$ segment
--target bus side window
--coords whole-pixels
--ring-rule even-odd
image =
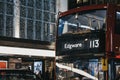
[[[102,30],[106,31],[106,23],[103,23],[102,28]]]
[[[116,13],[116,17],[115,30],[115,34],[120,34],[120,30],[119,32],[120,28],[120,12],[118,12]]]
[[[106,18],[104,18],[102,28],[101,29],[105,31],[106,31]]]

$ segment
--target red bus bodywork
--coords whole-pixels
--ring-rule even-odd
[[[74,14],[72,13],[83,11],[94,10],[99,9],[97,10],[102,9],[107,9],[106,20],[106,36],[105,34],[106,38],[106,39],[105,47],[106,45],[105,49],[105,53],[108,55],[106,56],[113,57],[113,55],[114,53],[115,55],[114,56],[117,56],[120,55],[120,35],[116,34],[115,35],[115,31],[114,27],[115,29],[116,16],[116,12],[119,11],[120,11],[120,6],[118,6],[114,4],[99,4],[101,5],[97,5],[85,6],[69,10],[65,12],[60,13],[59,16],[60,17],[67,16],[65,15]]]

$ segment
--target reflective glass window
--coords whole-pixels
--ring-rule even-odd
[[[56,4],[54,0],[51,0],[50,5],[51,8],[50,9],[51,12],[55,12]]]
[[[120,34],[120,12],[116,12],[116,19],[115,32],[116,34]]]
[[[0,2],[0,13],[3,13],[4,11],[4,3],[2,2]]]
[[[34,17],[34,9],[32,8],[28,8],[28,18],[29,18],[33,19]]]
[[[27,20],[27,38],[29,39],[33,39],[33,20]]]
[[[50,20],[49,16],[49,12],[44,12],[44,21],[49,21]]]
[[[41,20],[42,18],[42,11],[38,10],[36,10],[36,19]]]
[[[20,16],[22,17],[26,17],[26,7],[22,6],[20,6]]]
[[[34,0],[28,0],[27,5],[31,7],[35,6],[34,5]]]
[[[55,22],[55,14],[53,13],[49,14],[51,15],[51,22]]]
[[[49,0],[44,0],[44,10],[49,10],[50,8]]]
[[[20,36],[21,38],[25,38],[25,19],[24,18],[20,18],[20,26],[21,24],[20,29]]]
[[[49,24],[48,23],[44,23],[44,31],[43,36],[44,34],[44,40],[47,41],[49,40],[49,36],[48,38],[49,34],[48,36],[49,32]]]
[[[13,4],[7,4],[7,11],[6,9],[7,13],[8,14],[14,15],[13,14]]]
[[[13,37],[13,16],[6,16],[6,36],[11,37]]]
[[[6,0],[8,1],[6,2],[13,3],[13,0]]]
[[[59,35],[67,33],[87,33],[93,31],[101,30],[105,30],[105,24],[106,10],[90,10],[92,11],[87,11],[75,13],[65,16],[61,17],[59,20],[59,28],[58,33]]]
[[[3,16],[4,18],[3,14],[0,14],[0,36],[3,36],[4,26],[4,19]]]
[[[37,20],[35,25],[36,31],[36,39],[39,40],[41,39],[41,26],[42,22],[38,21]]]
[[[26,1],[28,0],[20,0],[20,5],[24,5],[25,6],[26,5]]]
[[[36,8],[41,9],[42,7],[42,0],[36,0]]]

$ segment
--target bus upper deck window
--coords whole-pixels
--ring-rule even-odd
[[[105,30],[105,24],[106,20],[105,22],[106,14],[106,10],[102,9],[98,10],[94,10],[84,11],[79,11],[75,13],[60,17],[59,20],[58,32],[59,36],[63,34],[70,33],[88,33],[92,31],[103,30]]]
[[[119,32],[120,28],[120,12],[116,12],[116,19],[115,32],[116,34],[120,34],[120,30]]]

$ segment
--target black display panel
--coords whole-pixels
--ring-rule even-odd
[[[81,34],[71,34],[67,33],[69,34],[64,34],[60,36],[57,40],[56,49],[56,54],[57,56],[66,55],[73,55],[71,56],[76,55],[89,53],[91,54],[92,52],[92,54],[96,53],[100,53],[105,51],[105,32],[103,31],[93,31],[93,32]]]

